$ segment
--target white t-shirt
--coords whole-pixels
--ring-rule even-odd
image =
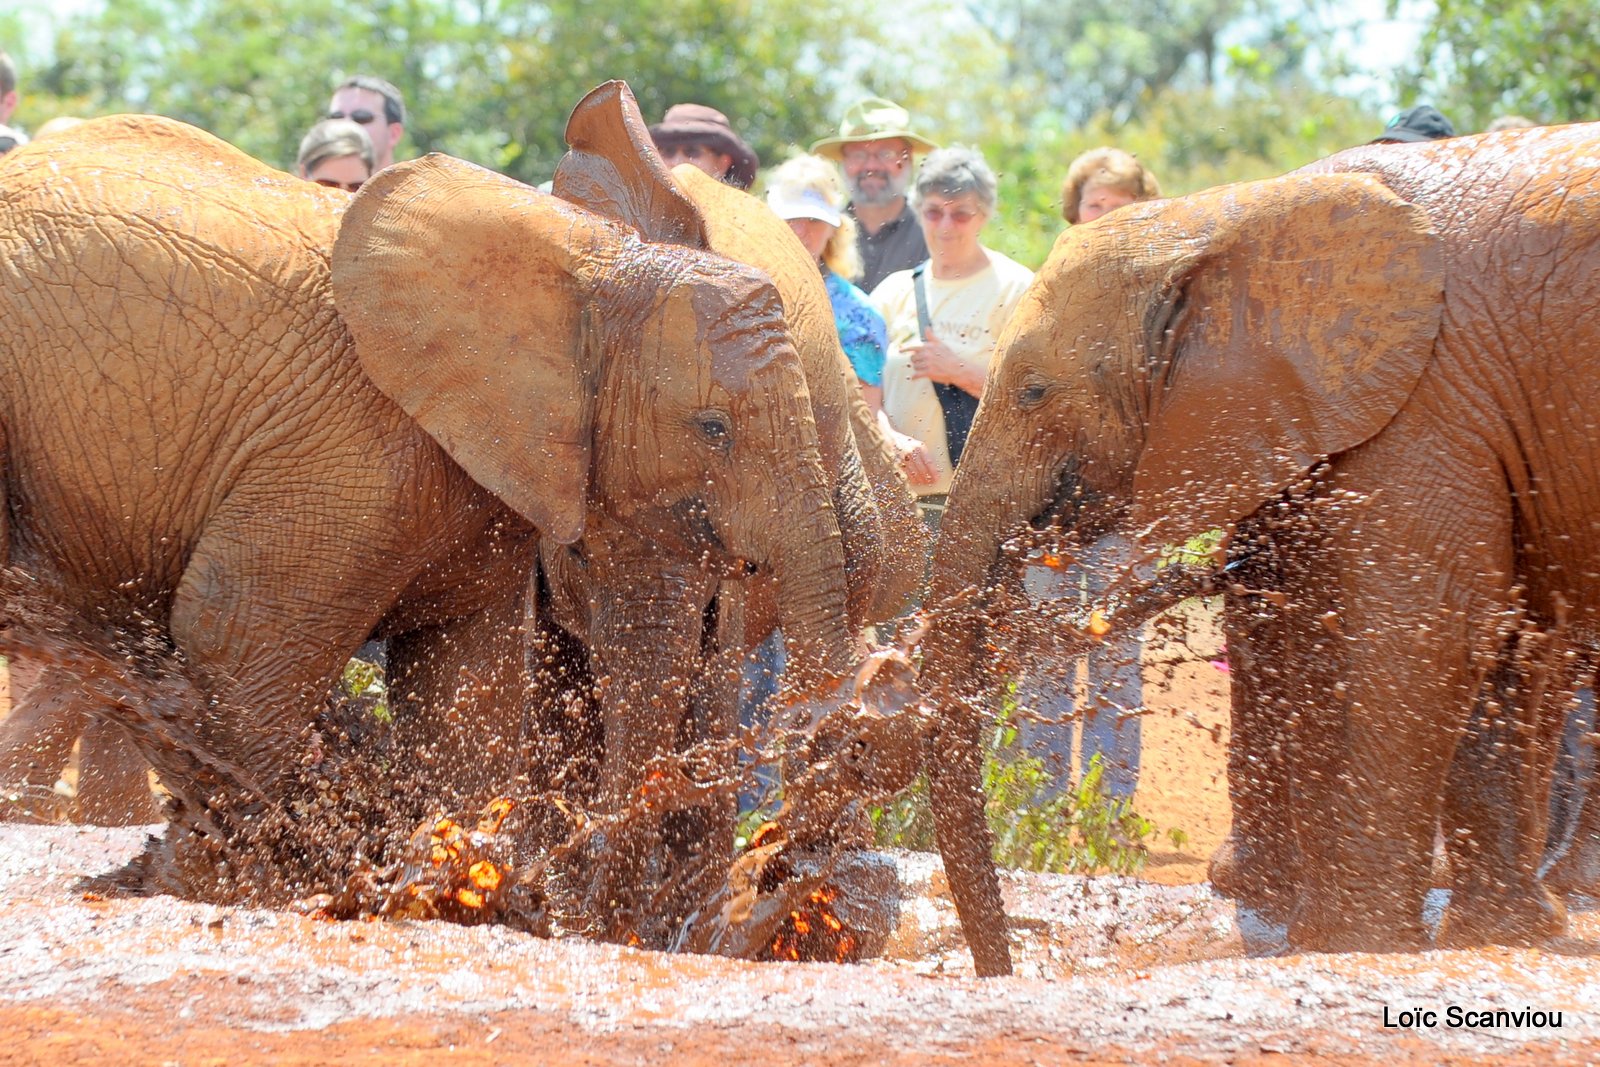
[[[883,316],[888,328],[889,346],[883,380],[883,409],[894,429],[921,441],[927,448],[940,475],[933,484],[912,486],[917,495],[947,494],[954,471],[949,459],[943,413],[931,380],[912,378],[909,356],[901,351],[901,345],[920,338],[913,274],[908,270],[888,275],[871,294],[871,300]],[[1032,271],[1002,254],[984,247],[990,266],[963,279],[941,280],[923,272],[932,333],[958,356],[985,369],[989,366],[997,339],[1034,276]]]

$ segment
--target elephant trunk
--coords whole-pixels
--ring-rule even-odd
[[[841,551],[845,568],[848,617],[853,629],[874,622],[876,595],[881,582],[886,552],[884,541],[884,525],[871,487],[867,482],[859,454],[853,446],[842,451],[832,490],[832,504],[841,535]]]
[[[809,488],[789,496],[774,518],[779,541],[771,556],[778,587],[780,621],[788,648],[787,686],[801,693],[815,693],[849,674],[854,650],[847,606],[846,575],[843,541],[825,483],[818,477],[809,481]]]
[[[699,655],[703,606],[710,599],[711,578],[687,567],[683,573],[660,569],[654,575],[643,570],[613,582],[596,582],[598,609],[590,622],[595,674],[600,680],[599,698],[605,720],[606,753],[599,783],[603,809],[616,812],[637,800],[641,765],[652,757],[670,753],[686,710],[689,675]]]
[[[672,918],[649,905],[652,887],[674,876],[673,870],[656,869],[657,863],[692,863],[692,857],[663,855],[662,805],[681,790],[693,788],[685,765],[672,763],[680,727],[686,717],[691,676],[697,668],[704,606],[711,596],[714,579],[697,567],[647,569],[642,566],[619,566],[615,572],[591,574],[595,610],[590,620],[591,656],[604,728],[604,755],[599,765],[597,809],[611,823],[593,838],[581,861],[588,866],[589,891],[583,906],[596,930],[609,939],[663,946]]]
[[[997,563],[1005,538],[1048,505],[1053,482],[1049,463],[989,462],[981,412],[953,485],[939,537],[928,604],[933,622],[923,644],[922,685],[937,709],[927,754],[932,803],[940,849],[964,932],[979,976],[998,976],[1012,973],[1006,923],[986,816],[982,780],[983,736],[989,717],[980,661],[984,589]]]

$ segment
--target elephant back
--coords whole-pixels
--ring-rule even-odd
[[[158,116],[116,116],[91,121],[21,149],[0,170],[0,316],[8,325],[0,335],[0,396],[8,448],[7,493],[28,512],[17,532],[23,549],[87,588],[137,579],[158,600],[175,580],[210,516],[253,471],[314,456],[399,454],[394,442],[407,433],[404,417],[362,375],[331,297],[327,254],[349,196],[273,170],[201,130]]]

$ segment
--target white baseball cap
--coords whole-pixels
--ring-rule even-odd
[[[790,185],[776,187],[768,191],[766,199],[769,206],[781,219],[814,219],[835,227],[839,226],[842,220],[842,214],[821,192],[811,187]]]

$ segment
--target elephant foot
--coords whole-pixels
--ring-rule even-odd
[[[1517,891],[1479,892],[1460,890],[1453,893],[1440,927],[1438,945],[1442,948],[1467,948],[1488,945],[1523,947],[1539,945],[1564,934],[1568,925],[1565,904],[1543,885],[1536,882]]]
[[[1420,922],[1377,931],[1365,922],[1350,924],[1308,923],[1297,920],[1290,923],[1288,937],[1290,951],[1326,953],[1378,953],[1419,952],[1434,947],[1427,931]]]
[[[1250,837],[1231,830],[1210,861],[1208,875],[1213,891],[1236,901],[1240,907],[1249,909],[1268,922],[1287,922],[1294,903],[1295,889],[1290,872],[1293,866],[1284,860],[1283,849],[1251,843]]]
[[[1299,900],[1289,923],[1288,942],[1292,951],[1331,953],[1385,953],[1422,951],[1433,947],[1433,940],[1423,916],[1422,896],[1376,886],[1365,891],[1339,893],[1340,903],[1329,903],[1323,893],[1307,893]]]
[[[19,786],[0,786],[0,821],[36,824],[58,824],[71,821],[71,798],[46,786],[28,784]]]

